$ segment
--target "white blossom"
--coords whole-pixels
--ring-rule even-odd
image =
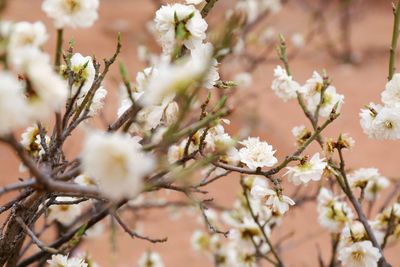
[[[43,155],[45,152],[44,148],[42,145],[42,140],[40,134],[39,129],[36,124],[35,126],[28,127],[25,131],[25,132],[21,134],[21,139],[20,143],[31,156],[35,157]],[[50,142],[50,137],[46,135],[44,137],[44,142],[47,146]]]
[[[150,172],[154,167],[154,159],[149,155],[141,151],[141,146],[136,139],[117,133],[111,134],[91,133],[88,137],[84,146],[82,157],[83,170],[85,174],[92,177],[98,181],[99,189],[107,196],[113,199],[120,199],[124,197],[134,197],[141,190],[143,185],[142,178]]]
[[[362,109],[361,110],[359,114],[360,118],[360,124],[363,130],[363,132],[371,138],[375,138],[375,120],[378,113],[380,112],[383,107],[382,106],[378,104],[370,103],[368,106]]]
[[[79,204],[54,204],[56,205],[51,205],[48,210],[49,212],[49,217],[48,217],[50,221],[55,220],[66,226],[70,225],[81,213],[81,208]],[[76,200],[76,198],[70,197],[57,197],[55,200],[59,202],[71,202]]]
[[[302,87],[304,92],[307,94],[312,96],[313,95],[320,92],[322,88],[323,84],[323,79],[320,74],[316,71],[314,71],[311,78],[306,81],[306,82]]]
[[[301,87],[297,82],[293,80],[292,76],[289,76],[286,71],[286,70],[281,67],[282,66],[277,66],[274,70],[274,79],[271,86],[272,90],[276,93],[276,95],[285,101],[296,98],[297,96],[297,92],[301,92]]]
[[[348,247],[341,248],[339,251],[339,259],[345,267],[375,267],[379,265],[377,263],[381,257],[379,250],[372,245],[371,241],[363,241],[361,242],[357,242]]]
[[[103,108],[105,99],[108,93],[106,89],[102,86],[100,86],[95,92],[90,105],[88,114],[89,116],[93,116],[95,115]],[[77,104],[80,105],[82,104],[85,98],[83,97],[77,99]]]
[[[340,201],[338,197],[334,196],[332,192],[326,188],[322,187],[318,195],[317,200],[318,221],[322,227],[333,233],[340,233],[347,224],[352,220],[354,216],[350,208],[346,202]]]
[[[10,50],[18,49],[20,48],[27,47],[40,48],[48,40],[48,36],[45,25],[39,21],[33,23],[27,22],[22,21],[14,24],[11,28],[11,33],[8,46]]]
[[[3,19],[0,23],[0,37],[3,39],[5,39],[9,38],[10,34],[11,34],[14,23],[12,21],[6,20]]]
[[[143,105],[143,106],[158,105],[166,98],[174,97],[175,94],[184,92],[190,85],[198,81],[205,75],[208,68],[209,58],[204,58],[201,60],[192,60],[189,58],[185,58],[180,61],[175,63],[163,62],[157,67],[158,71],[157,72],[153,72],[149,79],[147,86],[143,94],[139,99],[139,103]]]
[[[97,223],[85,231],[85,239],[95,240],[102,236],[103,235],[105,231],[105,227],[104,223],[100,222]],[[95,267],[94,265],[93,267]]]
[[[293,136],[296,138],[296,142],[295,145],[299,145],[300,146],[304,144],[311,136],[312,135],[311,131],[307,129],[304,125],[301,125],[293,127],[291,131]]]
[[[97,114],[99,110],[101,110],[102,109],[104,105],[104,101],[106,97],[108,92],[107,91],[103,86],[100,86],[96,91],[93,97],[90,108],[89,109],[89,114],[87,115],[93,116]]]
[[[72,27],[73,28],[86,28],[91,27],[98,18],[98,14],[99,0],[44,0],[42,4],[42,9],[48,16],[54,20],[54,24],[56,28]]]
[[[142,124],[141,126],[143,130],[150,130],[155,128],[160,124],[163,117],[165,111],[166,111],[170,101],[169,99],[162,101],[161,105],[148,106],[139,111],[137,115],[137,121]]]
[[[385,177],[381,176],[377,168],[362,168],[357,170],[356,170],[349,175],[349,182],[352,187],[356,188],[356,187],[364,189],[364,194],[365,198],[372,201],[378,196],[379,192],[388,187],[390,184],[389,180]]]
[[[191,240],[191,244],[194,250],[202,252],[205,252],[209,250],[210,248],[210,242],[211,244],[210,236],[202,231],[198,230],[196,230],[192,235]]]
[[[233,79],[235,83],[236,83],[238,87],[247,88],[251,86],[253,82],[253,78],[251,74],[247,72],[243,72],[235,75]]]
[[[95,75],[95,69],[93,63],[92,57],[86,55],[86,57],[79,53],[75,53],[71,58],[71,69],[75,76],[76,74],[75,80],[72,87],[72,94],[74,95],[78,90],[81,87],[80,93],[78,97],[81,98],[85,96],[91,88],[94,81]]]
[[[191,4],[198,5],[204,2],[206,0],[186,0],[187,5],[188,4]]]
[[[145,68],[142,72],[138,72],[136,76],[136,91],[140,93],[145,91],[148,85],[151,75],[155,74],[158,72],[157,68],[153,67],[147,67],[149,68]]]
[[[85,261],[84,259],[77,257],[69,257],[65,255],[59,254],[55,254],[57,255],[52,255],[52,258],[48,260],[47,261],[49,267],[88,267],[88,265]]]
[[[386,85],[384,90],[381,94],[381,99],[384,104],[390,106],[398,106],[400,103],[400,73],[395,73],[392,78]]]
[[[293,136],[297,139],[298,137],[302,135],[303,132],[307,130],[305,126],[304,125],[301,125],[293,127],[291,131]]]
[[[144,131],[155,129],[160,125],[168,126],[176,121],[179,110],[178,104],[174,101],[174,94],[169,94],[162,98],[160,103],[149,104],[142,108],[138,113],[136,117],[136,123],[133,123],[129,130],[132,132],[136,132],[140,133]],[[137,72],[136,79],[135,90],[132,94],[134,101],[141,102],[143,95],[149,96],[150,92],[144,93],[147,89],[149,82],[152,78],[152,76],[156,76],[159,74],[158,69],[154,67],[144,69],[142,72]],[[120,116],[128,109],[132,106],[132,101],[126,92],[125,84],[122,92],[123,98],[117,115]]]
[[[276,164],[278,160],[274,156],[275,150],[273,150],[273,147],[266,142],[260,141],[259,137],[250,137],[245,140],[240,142],[244,147],[239,150],[239,156],[241,162],[247,165],[247,167],[253,170],[264,167],[270,167]]]
[[[139,258],[138,265],[140,267],[150,267],[148,266],[155,267],[164,267],[164,264],[162,260],[160,255],[158,253],[150,251],[146,252]]]
[[[25,125],[28,121],[28,110],[24,98],[21,83],[10,73],[6,71],[2,71],[0,74],[0,135],[6,134],[20,127]]]
[[[341,235],[340,246],[343,247],[349,246],[354,243],[366,240],[369,240],[368,235],[363,225],[360,221],[352,221],[354,222],[348,224],[344,227],[342,232]],[[371,222],[367,222],[372,226],[372,230],[375,237],[378,243],[378,244],[382,244],[385,235],[386,234],[373,226],[375,225]]]
[[[82,174],[78,176],[74,179],[74,182],[80,185],[85,186],[97,186],[98,182],[97,180],[89,176]]]
[[[66,267],[68,264],[68,256],[60,254],[56,254],[58,255],[52,255],[52,257],[49,261],[48,259],[47,262],[49,265],[49,267]]]
[[[209,129],[205,138],[205,148],[210,150],[213,151],[224,154],[234,146],[236,142],[235,141],[228,133],[226,133],[224,128],[222,124],[217,124],[217,125]]]
[[[395,140],[400,138],[400,107],[390,107],[386,106],[380,109],[378,113],[372,122],[371,128],[366,131],[370,137],[379,140]]]
[[[179,112],[179,106],[177,102],[173,101],[171,102],[169,102],[166,107],[163,114],[163,121],[164,121],[166,125],[170,125],[176,122],[178,118]]]
[[[390,182],[386,177],[380,176],[375,179],[376,180],[370,181],[368,182],[366,186],[364,191],[364,195],[365,199],[372,201],[376,199],[381,191],[386,188],[390,186]]]
[[[253,219],[252,218],[244,217],[241,223],[236,224],[234,228],[229,231],[229,239],[231,239],[235,241],[235,242],[239,242],[243,244],[244,245],[248,245],[248,242],[249,244],[253,238],[254,241],[254,238],[261,237],[262,233],[260,229]]]
[[[291,40],[291,41],[296,48],[300,48],[304,47],[305,43],[305,41],[304,36],[300,33],[296,33],[292,35]]]
[[[206,37],[207,23],[202,17],[199,11],[192,5],[175,4],[171,5],[164,5],[156,12],[155,23],[155,28],[159,37],[159,41],[163,49],[164,53],[169,54],[172,52],[176,43],[177,34],[179,33],[183,39],[183,44],[189,49],[193,49],[203,41]],[[182,24],[183,30],[178,26]]]
[[[351,173],[348,178],[350,185],[351,186],[355,188],[355,187],[364,188],[367,184],[368,182],[377,180],[377,179],[381,177],[380,173],[379,173],[378,169],[374,168],[360,168]]]
[[[347,133],[343,133],[345,134],[341,134],[339,137],[338,143],[342,146],[341,147],[348,149],[350,149],[354,148],[355,144],[355,140]]]
[[[334,201],[326,206],[318,206],[318,221],[322,227],[333,233],[340,233],[345,225],[350,222],[353,217],[353,214],[351,210],[345,202],[338,201]]]
[[[265,205],[271,207],[272,210],[280,214],[283,214],[289,210],[289,206],[291,206],[295,205],[295,203],[292,199],[287,196],[280,194],[279,194],[274,190],[264,187],[261,186],[257,184],[252,187],[251,192],[251,196],[256,199],[261,199],[265,201]]]
[[[251,23],[255,21],[260,14],[267,11],[274,13],[278,12],[281,8],[281,1],[279,0],[240,0],[237,4],[236,9],[242,11],[246,14],[247,18],[247,23]]]
[[[319,153],[315,153],[309,161],[305,161],[300,163],[294,167],[287,167],[288,170],[285,175],[289,175],[288,176],[289,181],[296,185],[305,184],[312,180],[316,181],[320,180],[325,168],[326,168],[327,164],[323,158],[321,160]]]
[[[183,142],[179,145],[171,145],[168,150],[167,159],[168,157],[168,162],[172,164],[176,162],[184,156],[185,146],[185,145]]]
[[[8,45],[8,57],[7,59],[11,66],[17,71],[22,72],[26,72],[27,67],[38,62],[49,62],[49,56],[43,52],[42,52],[41,48],[48,39],[48,35],[45,27],[42,22],[36,22],[32,23],[26,22],[18,22],[12,26],[10,34],[10,39]]]
[[[229,249],[228,254],[228,260],[230,264],[230,265],[227,266],[244,267],[257,267],[257,258],[255,254],[254,248],[236,246]]]
[[[377,214],[376,218],[371,224],[371,226],[375,228],[380,230],[384,230],[388,229],[390,223],[395,224],[396,224],[396,221],[400,223],[400,203],[394,203],[394,204],[384,209],[381,213]],[[397,235],[395,232],[395,236],[396,234],[398,239],[400,237],[400,233],[398,228],[397,230]],[[400,226],[396,226],[399,228]]]
[[[276,38],[278,35],[275,29],[276,28],[270,27],[266,27],[260,34],[259,41],[262,43],[266,43],[273,42]]]
[[[206,73],[203,78],[203,86],[207,88],[208,89],[212,89],[217,81],[218,81],[220,77],[218,71],[218,64],[217,60],[213,57],[213,49],[214,49],[211,43],[205,43],[207,44],[202,44],[198,45],[193,49],[191,51],[191,58],[192,62],[201,62],[205,60],[210,59],[210,63],[208,61],[209,69]]]
[[[319,115],[323,117],[328,117],[331,113],[333,108],[336,106],[336,112],[340,112],[341,106],[343,105],[344,101],[344,95],[338,94],[336,91],[335,87],[332,86],[328,86],[325,90],[323,94],[323,98],[321,102],[321,93],[319,92],[314,93],[313,95],[309,95],[307,98],[307,105],[308,109],[312,112],[315,112],[318,106],[320,104]]]
[[[59,110],[64,104],[67,98],[68,94],[67,85],[65,81],[55,72],[50,64],[46,62],[37,62],[33,64],[30,64],[27,70],[27,74],[31,83],[34,94],[30,99],[30,103],[32,104],[32,112],[37,114],[38,117],[43,117],[44,115],[39,113],[38,107],[43,106],[44,109],[48,108],[51,110]]]

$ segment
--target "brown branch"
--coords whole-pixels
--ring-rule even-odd
[[[247,190],[246,186],[242,183],[243,193],[244,196],[246,201],[246,205],[249,211],[252,218],[259,228],[263,236],[265,241],[268,245],[270,249],[270,251],[277,261],[277,266],[280,267],[284,267],[284,266],[283,262],[278,254],[274,248],[273,244],[272,243],[267,235],[263,226],[258,219],[258,217],[254,212],[251,206]]]
[[[209,13],[214,6],[218,0],[206,0],[207,3],[206,4],[201,11],[201,14],[204,19]]]
[[[47,246],[40,240],[36,236],[33,232],[25,223],[20,217],[17,217],[16,220],[24,230],[31,238],[33,242],[34,243],[43,251],[47,252],[51,254],[57,254],[59,253],[58,250],[51,247]]]
[[[132,104],[115,122],[108,127],[108,131],[111,132],[116,131],[124,125],[129,119],[134,118],[139,111],[140,111],[140,107]]]
[[[134,231],[130,229],[129,228],[122,220],[116,212],[112,212],[112,216],[115,218],[118,223],[124,230],[126,232],[133,238],[136,238],[148,241],[152,243],[163,243],[167,241],[168,239],[167,237],[160,239],[156,239],[141,235]]]
[[[340,160],[340,165],[339,169],[340,171],[340,175],[344,183],[344,187],[339,183],[341,186],[343,191],[346,195],[352,204],[358,216],[359,220],[363,225],[370,241],[372,242],[373,246],[377,248],[381,252],[381,257],[379,262],[381,267],[388,267],[392,266],[386,260],[381,247],[378,242],[370,225],[367,218],[364,213],[360,204],[354,195],[352,191],[348,181],[347,176],[345,169],[345,163],[341,149],[338,149],[338,152]]]
[[[36,184],[36,181],[33,179],[29,179],[29,180],[16,183],[4,186],[3,188],[0,188],[0,196],[6,193],[17,190],[28,188]]]
[[[10,135],[5,139],[8,144],[13,147],[19,157],[23,163],[29,170],[36,179],[38,185],[41,185],[44,190],[51,192],[55,192],[78,193],[83,194],[88,197],[93,196],[97,198],[102,195],[97,189],[92,187],[82,186],[70,183],[56,181],[49,176],[44,172],[37,167],[35,162],[27,155],[24,149],[14,136]]]
[[[328,119],[319,127],[317,129],[311,137],[300,147],[290,156],[287,156],[283,162],[276,167],[271,169],[267,171],[263,171],[259,169],[253,170],[246,168],[239,167],[219,162],[214,162],[213,165],[230,171],[246,174],[253,175],[260,175],[268,177],[277,173],[285,167],[291,162],[298,159],[301,154],[308,146],[310,144],[317,138],[322,131],[340,115],[339,113],[332,113]]]
[[[207,226],[207,229],[212,233],[221,234],[226,238],[228,237],[229,231],[222,231],[218,229],[214,226],[213,225],[210,221],[205,212],[206,208],[207,209],[202,202],[199,202],[199,207],[202,214],[203,219]]]

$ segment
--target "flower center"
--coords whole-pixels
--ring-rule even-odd
[[[78,0],[64,0],[64,3],[67,9],[70,13],[73,13],[77,11],[80,7],[80,1]]]
[[[303,163],[298,165],[298,170],[303,172],[306,171],[311,170],[313,166],[314,165],[309,162],[305,162]]]
[[[393,129],[394,127],[394,126],[393,122],[388,120],[389,121],[385,121],[384,124],[385,128],[389,129]]]
[[[354,251],[353,253],[352,251],[352,256],[353,260],[357,262],[361,262],[364,256],[364,253],[361,251]]]
[[[323,96],[322,106],[325,106],[331,104],[331,103],[333,99],[331,94],[325,93]]]
[[[68,206],[70,205],[60,205],[59,209],[60,207],[60,211],[64,212],[68,211],[70,207]]]
[[[112,165],[114,169],[119,171],[120,177],[120,178],[125,177],[128,175],[129,171],[127,165],[127,160],[125,156],[121,154],[113,154],[115,155],[110,155],[111,159]]]
[[[73,72],[78,76],[76,77],[75,78],[75,85],[77,86],[81,86],[81,84],[85,83],[89,76],[89,72],[86,66],[86,68],[85,69],[83,65],[78,65],[80,66],[75,66],[72,68]]]

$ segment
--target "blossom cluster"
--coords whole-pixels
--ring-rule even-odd
[[[382,91],[381,96],[382,105],[373,103],[372,102],[360,111],[360,123],[364,132],[368,137],[379,140],[395,140],[400,139],[400,111],[399,107],[400,99],[399,95],[400,89],[400,73],[395,73],[391,79],[387,83],[384,90]]]

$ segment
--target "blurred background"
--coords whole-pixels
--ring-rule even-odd
[[[287,39],[292,76],[302,85],[314,71],[326,70],[338,92],[345,95],[345,102],[339,118],[325,133],[325,137],[336,137],[341,133],[348,133],[357,141],[354,149],[345,153],[348,168],[377,167],[382,175],[395,179],[399,176],[399,160],[400,142],[370,140],[362,132],[359,122],[359,111],[366,104],[380,101],[380,94],[387,80],[389,52],[392,28],[392,5],[390,0],[371,0],[321,1],[291,0],[286,2],[278,13],[266,15],[254,24],[245,37],[246,46],[245,55],[230,58],[220,66],[222,80],[232,80],[238,73],[249,72],[254,76],[251,86],[238,88],[231,101],[234,111],[230,118],[232,123],[229,127],[230,134],[236,135],[249,133],[269,142],[277,151],[277,156],[279,160],[295,149],[291,128],[301,124],[309,125],[296,101],[284,103],[270,89],[274,68],[279,63],[274,50],[274,43],[281,32]],[[160,253],[166,266],[191,267],[212,266],[212,262],[192,250],[190,238],[194,230],[205,228],[198,222],[197,215],[187,212],[147,210],[140,213],[141,222],[134,225],[147,235],[158,237],[168,236],[168,242],[154,245],[141,240],[132,239],[117,227],[115,239],[109,230],[96,239],[88,239],[81,251],[88,250],[99,266],[135,266],[139,256],[149,248]],[[97,58],[109,57],[114,51],[117,33],[122,32],[123,48],[119,60],[125,63],[133,80],[137,72],[148,66],[138,58],[138,47],[145,45],[155,52],[160,51],[148,28],[148,22],[152,20],[160,2],[155,0],[101,0],[99,19],[92,28],[75,30],[66,29],[65,39],[75,38],[75,51],[87,55],[95,54]],[[317,224],[315,204],[307,203],[287,214],[283,224],[274,231],[273,240],[291,237],[282,245],[281,252],[288,266],[318,266],[318,253],[327,261],[330,256],[329,235]],[[54,50],[56,30],[40,8],[41,0],[11,0],[2,19],[21,21],[45,21],[50,37],[46,49],[49,53]],[[239,191],[239,181],[237,176],[230,176],[208,186],[209,195],[219,204],[229,207]],[[104,127],[116,117],[120,79],[117,64],[105,84],[108,92],[103,118],[97,123],[99,127]],[[0,186],[16,181],[18,177],[24,177],[18,170],[19,163],[13,152],[0,144]],[[225,11],[234,6],[233,0],[219,0],[207,18],[211,32],[221,26]],[[65,148],[70,156],[78,154],[81,143],[81,134],[77,133]],[[400,266],[399,246],[391,246],[386,252],[388,260],[395,266]],[[14,195],[9,194],[0,197],[1,204]],[[293,190],[290,186],[285,186],[285,194],[290,195]],[[313,153],[315,146],[306,152]],[[313,185],[306,190],[314,191]]]

